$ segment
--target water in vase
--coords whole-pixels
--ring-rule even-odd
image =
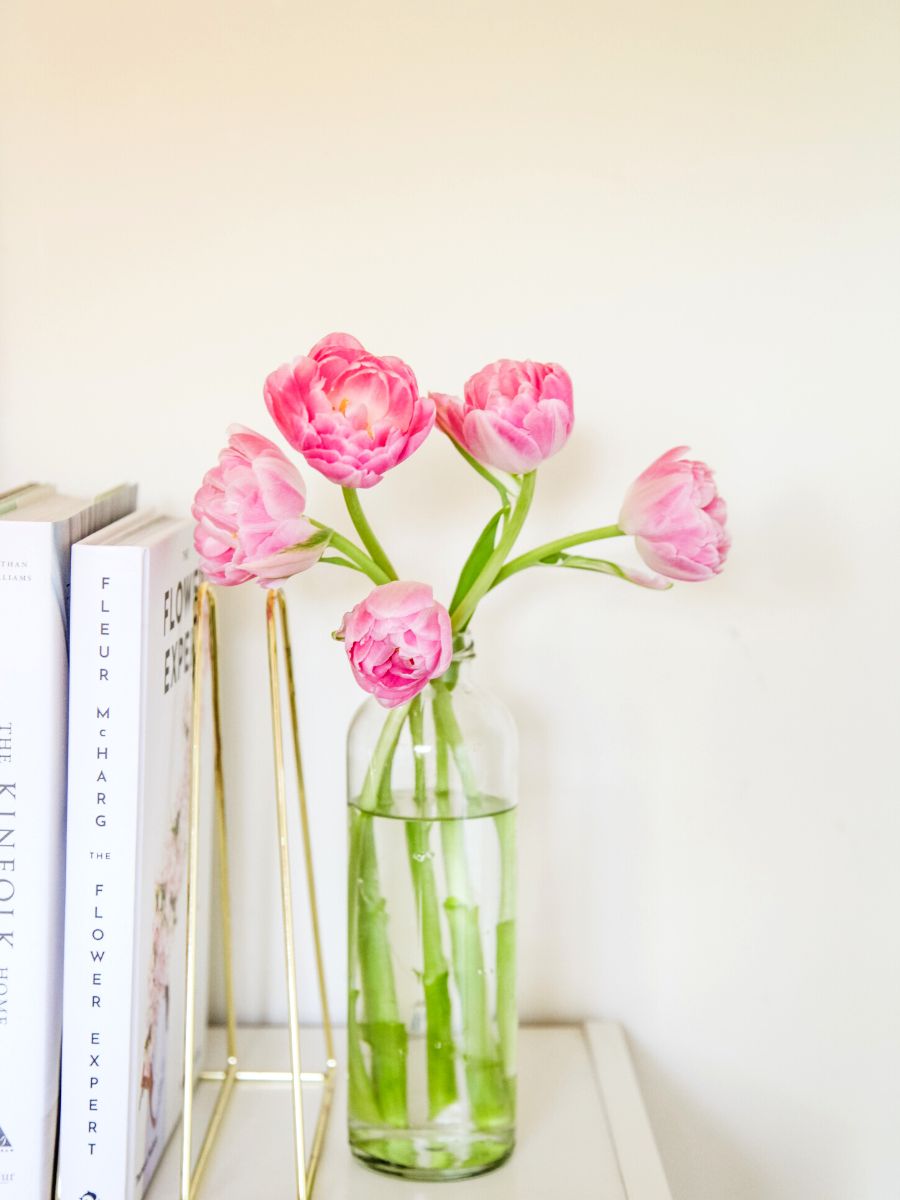
[[[349,945],[349,1127],[352,1152],[375,1168],[418,1178],[460,1178],[496,1167],[512,1152],[515,1120],[515,809],[497,798],[482,796],[460,817],[434,793],[417,807],[412,793],[394,793],[373,812],[350,804]]]

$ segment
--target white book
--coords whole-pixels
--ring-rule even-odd
[[[67,644],[67,608],[71,543],[134,508],[135,487],[118,488],[93,501],[59,495],[49,486],[30,485],[0,496],[0,1200],[48,1200],[51,1191],[57,1124],[61,1020],[64,835],[68,675]]]
[[[94,1195],[100,1200],[134,1200],[143,1195],[180,1114],[184,1072],[183,1052],[188,816],[191,774],[192,622],[198,575],[190,522],[151,514],[138,514],[77,545],[73,552],[63,1060],[58,1195],[64,1200]],[[198,976],[198,1010],[205,1028],[205,959]]]

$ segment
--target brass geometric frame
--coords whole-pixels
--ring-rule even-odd
[[[333,1098],[337,1066],[326,988],[300,742],[294,670],[285,599],[281,589],[269,589],[266,598],[266,623],[284,950],[289,1019],[290,1071],[249,1070],[239,1065],[233,983],[233,954],[219,685],[219,669],[215,595],[206,581],[198,589],[194,620],[193,727],[187,897],[186,1002],[184,1041],[185,1068],[179,1200],[195,1200],[230,1101],[238,1085],[283,1083],[291,1086],[296,1200],[311,1200]],[[215,817],[221,903],[221,930],[224,960],[226,1016],[226,1062],[222,1069],[201,1071],[198,1082],[219,1082],[218,1094],[193,1167],[194,1087],[192,1065],[194,1061],[197,977],[203,689],[205,630],[208,630],[214,757]],[[300,822],[326,1058],[324,1071],[302,1071],[292,887],[289,849],[280,656],[283,660],[293,748]],[[308,1160],[305,1155],[302,1092],[303,1083],[322,1085],[322,1096]]]

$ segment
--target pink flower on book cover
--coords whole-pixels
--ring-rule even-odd
[[[170,1020],[173,971],[179,969],[173,941],[178,923],[179,903],[183,891],[187,845],[187,822],[190,793],[190,690],[185,693],[181,717],[181,746],[172,757],[181,761],[181,770],[174,786],[162,857],[157,870],[154,890],[153,923],[148,967],[140,1098],[147,1097],[147,1132],[144,1144],[144,1159],[138,1177],[146,1175],[152,1168],[162,1149],[160,1133],[162,1128],[166,1069],[166,1036]]]

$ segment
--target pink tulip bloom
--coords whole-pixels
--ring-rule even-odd
[[[391,708],[410,700],[423,690],[430,680],[443,674],[449,666],[452,655],[452,635],[450,619],[446,609],[434,600],[432,588],[422,583],[396,581],[377,587],[345,616],[340,631],[354,676],[362,688],[374,696],[382,706]]]
[[[634,536],[636,548],[643,559],[653,570],[671,578],[686,581],[702,581],[722,571],[730,545],[730,538],[726,529],[726,504],[717,492],[712,471],[705,463],[683,459],[688,447],[676,447],[660,457],[637,478],[626,493],[618,523],[623,531]]]
[[[504,360],[488,365],[469,379],[465,386],[463,400],[447,395],[433,393],[439,427],[483,465],[514,474],[532,471],[564,445],[572,429],[574,417],[572,383],[567,373],[560,365]]]
[[[271,441],[250,430],[235,424],[228,429],[229,445],[219,453],[218,465],[207,472],[193,502],[192,513],[196,521],[194,541],[205,576],[213,583],[235,585],[255,578],[263,587],[276,586],[279,580],[310,568],[321,556],[326,544],[324,539],[315,546],[302,546],[318,533],[304,516],[306,487],[297,469]]]
[[[434,423],[434,405],[430,398],[420,396],[414,372],[399,358],[369,354],[358,340],[346,334],[334,333],[320,340],[306,356],[301,356],[268,375],[264,390],[266,405],[281,433],[312,467],[343,487],[368,488],[378,483],[387,471],[404,460],[421,445]]]

